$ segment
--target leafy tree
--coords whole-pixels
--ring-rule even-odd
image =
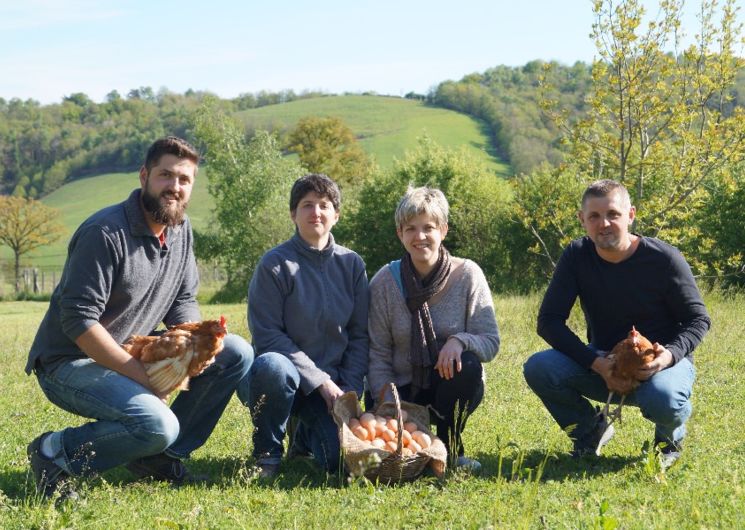
[[[597,178],[614,178],[627,185],[637,208],[637,231],[646,235],[659,236],[683,248],[697,240],[698,232],[694,214],[708,199],[708,191],[745,157],[745,115],[739,107],[726,116],[725,106],[731,97],[731,89],[741,62],[733,53],[740,27],[735,25],[735,5],[733,0],[724,3],[719,27],[712,22],[718,2],[702,1],[701,27],[695,44],[679,52],[681,0],[668,0],[661,3],[661,16],[642,29],[643,9],[638,0],[597,0],[594,5],[596,21],[592,29],[600,58],[593,65],[593,82],[587,115],[575,120],[553,100],[547,98],[544,103],[546,109],[565,132],[570,151],[567,167],[555,169],[555,178],[568,173],[576,175],[579,187]],[[537,240],[560,242],[576,222],[568,218],[563,226],[548,226],[534,234]],[[540,209],[528,212],[533,228],[540,225]],[[542,255],[548,259],[558,250],[543,246]],[[704,265],[692,255],[691,260],[700,271]],[[669,42],[677,48],[672,53],[665,52]],[[546,195],[544,199],[550,203],[554,197]]]
[[[276,139],[262,130],[247,142],[241,125],[216,109],[214,100],[208,99],[196,115],[194,133],[203,149],[209,183],[208,188],[215,200],[214,213],[218,230],[207,234],[197,234],[196,256],[203,259],[215,259],[223,265],[228,275],[228,282],[219,297],[225,300],[238,300],[245,296],[248,281],[260,257],[269,249],[289,237],[293,231],[289,213],[289,192],[292,182],[303,173],[297,163],[284,159]]]
[[[12,196],[0,196],[0,242],[10,247],[14,254],[15,288],[17,294],[20,289],[20,257],[39,247],[56,241],[63,234],[63,227],[58,221],[59,213],[56,209],[51,208],[36,200]]]
[[[290,134],[288,142],[290,151],[297,153],[303,166],[313,173],[325,173],[335,180],[342,188],[357,185],[365,181],[371,172],[372,165],[367,155],[357,141],[352,131],[339,117],[316,117],[312,116],[301,119],[294,130]]]
[[[394,168],[364,185],[359,195],[359,206],[346,220],[343,216],[338,228],[357,252],[364,257],[370,276],[388,262],[401,256],[403,249],[397,237],[394,216],[396,206],[408,187],[427,185],[441,189],[448,199],[451,209],[446,246],[453,254],[473,259],[478,262],[492,282],[499,281],[503,252],[501,239],[496,236],[492,216],[508,200],[508,186],[494,175],[479,161],[473,158],[464,150],[447,150],[426,137],[420,138],[417,149],[407,153],[403,160],[397,162]]]

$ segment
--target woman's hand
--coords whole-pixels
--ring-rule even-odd
[[[326,379],[318,388],[320,394],[323,398],[326,403],[329,412],[331,412],[333,407],[334,401],[345,393],[330,379]]]
[[[461,355],[463,351],[464,347],[463,343],[455,337],[450,337],[445,344],[439,353],[438,360],[434,367],[439,373],[442,378],[448,380],[454,377],[456,371],[460,372],[462,368]]]

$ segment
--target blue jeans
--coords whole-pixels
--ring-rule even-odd
[[[602,402],[607,400],[609,392],[602,377],[593,371],[583,368],[568,356],[554,349],[550,349],[533,354],[524,365],[524,376],[527,383],[542,401],[550,413],[563,430],[576,425],[570,435],[573,440],[577,440],[590,433],[596,424],[596,411],[586,397]],[[643,416],[655,424],[655,441],[679,445],[686,433],[685,423],[692,413],[691,398],[696,369],[688,359],[683,359],[674,365],[657,373],[627,396],[623,403],[639,407]],[[620,396],[614,395],[613,402],[618,404]]]
[[[243,380],[237,390],[238,397],[249,408],[254,426],[253,439],[253,455],[259,463],[279,463],[284,451],[283,443],[290,415],[295,416],[299,421],[295,438],[308,448],[312,453],[316,462],[330,473],[334,473],[339,469],[340,449],[337,426],[327,409],[325,401],[317,390],[306,395],[299,390],[300,376],[292,362],[284,355],[272,352],[266,352],[257,357],[250,370],[248,377]]]
[[[139,458],[165,452],[172,457],[186,458],[208,439],[238,384],[246,375],[253,360],[253,349],[244,339],[236,335],[227,335],[224,340],[224,349],[215,357],[215,361],[200,375],[191,379],[188,391],[180,391],[170,408],[157,397],[134,380],[101,366],[89,358],[74,359],[60,364],[48,372],[38,366],[35,372],[41,388],[50,401],[68,412],[96,420],[77,427],[70,427],[52,434],[52,445],[55,455],[54,461],[70,475],[83,475],[103,471]]]

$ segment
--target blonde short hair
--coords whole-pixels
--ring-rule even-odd
[[[413,218],[418,215],[426,214],[434,220],[438,227],[442,227],[448,224],[449,206],[448,202],[443,193],[439,189],[427,187],[422,187],[414,188],[410,186],[399,202],[395,212],[395,221],[397,229],[402,229],[404,224]]]

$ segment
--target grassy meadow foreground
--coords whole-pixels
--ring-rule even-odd
[[[486,366],[487,390],[484,402],[472,417],[465,435],[467,454],[480,459],[485,468],[478,478],[451,472],[442,482],[429,477],[404,486],[388,487],[325,476],[301,459],[285,462],[279,479],[269,485],[257,481],[250,462],[252,424],[246,410],[234,398],[209,442],[193,455],[190,465],[197,472],[211,474],[213,485],[175,489],[160,483],[136,480],[122,467],[80,484],[82,498],[76,505],[55,506],[36,497],[26,458],[25,445],[40,432],[80,423],[80,419],[59,410],[45,399],[34,378],[23,375],[27,351],[47,304],[17,301],[0,304],[0,346],[6,366],[0,373],[0,413],[4,421],[0,441],[0,528],[340,528],[460,527],[539,528],[741,528],[745,518],[745,414],[745,388],[740,381],[745,365],[741,316],[745,310],[745,297],[707,294],[705,299],[715,325],[696,353],[697,381],[685,453],[678,464],[663,474],[652,457],[643,455],[642,445],[653,437],[653,427],[632,407],[601,458],[575,461],[568,457],[569,442],[525,384],[520,370],[527,355],[545,346],[534,330],[539,296],[495,298],[503,346],[497,358]],[[226,314],[232,332],[248,335],[243,305],[203,306],[204,317]]]

